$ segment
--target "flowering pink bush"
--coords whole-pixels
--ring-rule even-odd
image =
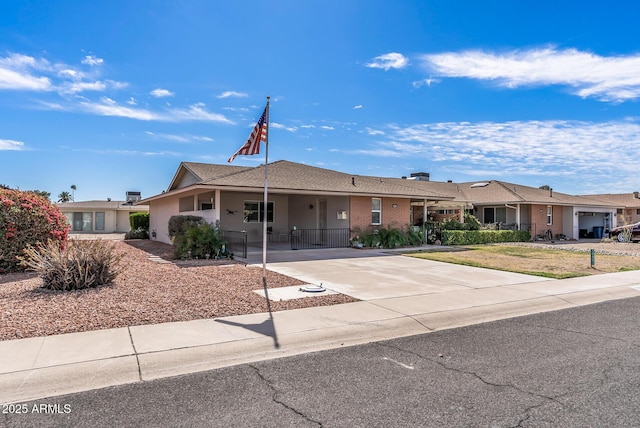
[[[22,254],[23,250],[29,245],[35,245],[40,242],[45,243],[49,240],[57,241],[62,245],[67,242],[69,228],[63,213],[47,199],[35,193],[8,189],[0,189],[0,273],[22,269],[19,261],[16,257]]]

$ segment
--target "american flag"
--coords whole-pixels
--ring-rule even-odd
[[[229,164],[239,155],[254,155],[260,153],[260,145],[261,141],[266,141],[267,127],[268,127],[267,118],[267,113],[268,105],[264,110],[260,118],[251,133],[248,139],[244,145],[228,159]]]

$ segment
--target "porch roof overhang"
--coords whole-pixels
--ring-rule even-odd
[[[424,195],[424,197],[418,197],[414,194],[388,193],[356,192],[351,192],[324,190],[315,190],[284,188],[268,187],[268,194],[307,195],[340,196],[389,197],[407,199],[418,199],[432,201],[451,201],[455,198],[439,195]],[[264,187],[244,186],[226,186],[203,184],[192,185],[168,191],[142,200],[135,204],[143,204],[173,196],[182,195],[199,191],[213,191],[218,190],[227,192],[250,193],[264,193]]]

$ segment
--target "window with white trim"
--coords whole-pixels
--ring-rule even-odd
[[[244,217],[243,221],[246,223],[263,222],[264,202],[256,201],[244,201]],[[267,222],[274,222],[274,202],[267,202]]]
[[[382,208],[381,199],[379,198],[372,198],[372,225],[380,225],[381,223],[381,212]]]
[[[547,225],[552,225],[552,221],[553,219],[552,217],[553,213],[553,209],[551,205],[548,205],[547,208]]]

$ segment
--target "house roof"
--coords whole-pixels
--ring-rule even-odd
[[[185,176],[190,175],[192,183],[198,183],[207,180],[213,179],[237,172],[250,169],[251,167],[202,163],[190,162],[181,162],[168,188],[168,191],[176,189],[180,184]]]
[[[268,165],[268,187],[270,192],[316,192],[394,196],[436,199],[441,200],[452,200],[456,196],[442,193],[425,181],[409,180],[368,176],[349,174],[288,161],[277,161]],[[184,170],[204,179],[193,184],[251,190],[263,188],[265,176],[264,165],[253,167],[233,167],[225,165],[215,165],[183,163]],[[169,190],[175,190],[180,181],[175,177]]]
[[[607,203],[614,204],[619,207],[630,208],[640,208],[640,198],[636,197],[636,192],[632,193],[616,194],[606,194],[588,195],[584,195],[584,197],[600,201],[603,201]]]
[[[477,204],[520,204],[524,203],[531,204],[557,205],[578,206],[597,206],[601,207],[618,206],[612,203],[587,197],[570,195],[554,191],[552,189],[531,187],[497,180],[490,180],[492,181],[460,183],[461,190],[464,192],[467,198]]]
[[[72,211],[85,209],[90,210],[102,209],[107,210],[122,210],[141,211],[145,211],[149,209],[148,205],[132,205],[124,201],[89,200],[91,201],[66,202],[64,203],[56,203],[55,205],[63,211]]]
[[[602,198],[569,195],[548,189],[525,186],[498,180],[460,183],[427,181],[399,178],[390,178],[350,174],[288,161],[282,160],[268,164],[268,187],[270,193],[312,193],[399,197],[418,200],[447,201],[456,204],[534,204],[599,207],[620,207],[620,203]],[[216,188],[251,192],[263,190],[265,177],[264,165],[252,167],[186,162],[182,161],[166,193],[172,194],[178,191],[187,191],[192,188]],[[141,203],[164,197],[164,193],[145,199]]]

